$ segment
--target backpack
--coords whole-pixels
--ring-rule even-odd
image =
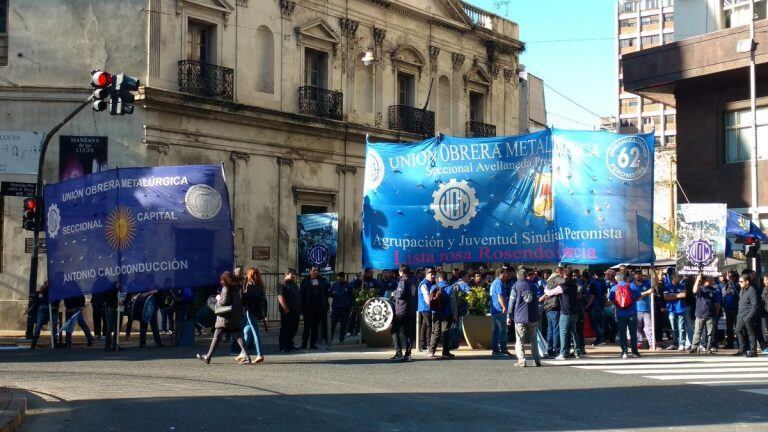
[[[616,289],[614,299],[614,303],[618,309],[627,309],[633,305],[634,301],[632,297],[632,293],[629,285],[625,283],[623,284],[619,284]]]
[[[429,308],[433,311],[439,311],[443,309],[442,300],[442,288],[435,287],[429,294]]]

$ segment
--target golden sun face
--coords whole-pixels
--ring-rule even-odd
[[[135,235],[136,222],[132,213],[126,206],[118,205],[110,214],[106,222],[106,237],[107,241],[112,248],[121,251],[126,249],[131,243]]]

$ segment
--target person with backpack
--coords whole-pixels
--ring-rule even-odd
[[[508,292],[506,282],[508,278],[507,268],[501,267],[496,272],[497,278],[491,283],[490,294],[490,312],[493,324],[492,333],[492,355],[504,355],[513,356],[507,349],[507,316]]]
[[[538,304],[538,298],[536,294],[536,287],[532,280],[535,274],[532,270],[527,269],[521,266],[517,271],[517,281],[513,286],[510,293],[509,309],[513,317],[515,328],[516,337],[515,346],[515,352],[517,359],[515,366],[523,367],[527,366],[525,358],[524,343],[525,337],[530,341],[532,354],[536,367],[541,367],[541,362],[537,339],[538,331],[537,331],[539,315]]]
[[[405,265],[401,265],[399,271],[399,279],[398,284],[392,294],[395,304],[395,312],[391,329],[393,341],[396,350],[395,355],[389,359],[407,362],[411,360],[413,343],[415,338],[415,322],[417,310],[418,298],[418,291],[416,285],[411,282],[410,277],[410,269]],[[405,339],[405,352],[403,355],[403,339]]]
[[[429,350],[431,357],[436,357],[436,353],[438,341],[442,344],[442,352],[441,359],[449,359],[456,356],[450,352],[451,348],[449,338],[450,326],[458,322],[458,316],[456,306],[455,297],[452,293],[452,286],[446,282],[446,276],[444,272],[437,272],[438,283],[432,287],[429,296],[429,305],[433,315],[432,320],[432,335]]]
[[[424,279],[419,283],[418,290],[418,309],[417,311],[421,318],[419,333],[419,351],[426,351],[428,346],[432,331],[432,312],[429,306],[429,295],[435,283],[435,276],[433,268],[426,268],[424,271]]]
[[[636,303],[642,294],[637,288],[630,285],[625,279],[625,273],[618,272],[615,276],[616,283],[609,292],[608,299],[614,304],[618,327],[617,331],[619,336],[621,350],[622,352],[621,357],[625,359],[628,357],[627,333],[629,333],[630,339],[630,344],[633,356],[638,357],[640,356],[637,346],[637,310]]]

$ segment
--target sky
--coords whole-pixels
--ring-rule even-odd
[[[547,120],[550,126],[569,129],[591,129],[599,124],[599,119],[595,114],[603,116],[615,115],[616,86],[615,23],[615,0],[465,0],[472,4],[513,21],[519,25],[520,38],[527,46],[520,60],[528,72],[543,79],[545,84],[545,100],[547,112]],[[565,97],[577,102],[582,108],[569,101]]]

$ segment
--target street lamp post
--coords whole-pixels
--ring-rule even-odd
[[[750,78],[750,85],[751,133],[753,142],[750,162],[751,170],[750,174],[751,188],[751,216],[753,223],[759,226],[758,195],[757,166],[758,156],[758,140],[757,127],[756,104],[756,81],[755,58],[756,45],[755,42],[755,25],[754,21],[755,9],[755,0],[750,0],[750,21],[749,25],[750,35],[750,62],[749,66]]]

